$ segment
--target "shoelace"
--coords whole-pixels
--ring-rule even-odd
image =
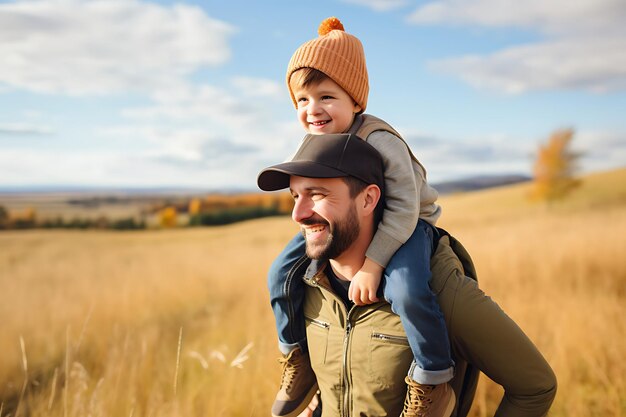
[[[289,356],[282,358],[277,359],[282,366],[282,378],[280,388],[281,390],[284,386],[286,390],[289,390],[294,379],[297,374],[299,366],[299,363],[293,363],[296,361],[291,361],[291,353]]]
[[[427,411],[432,401],[428,396],[434,387],[428,386],[424,386],[423,388],[412,383],[407,380],[408,388],[408,393],[405,400],[403,416],[410,417],[419,417],[425,414],[422,414]]]

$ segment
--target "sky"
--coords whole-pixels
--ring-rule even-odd
[[[501,174],[530,174],[538,147],[557,129],[574,128],[573,150],[582,153],[579,163],[581,173],[626,167],[626,3],[622,0],[425,0],[366,0],[268,1],[27,0],[0,2],[0,188],[51,187],[179,187],[212,190],[255,190],[258,171],[292,156],[304,134],[285,86],[285,73],[288,61],[299,45],[316,37],[320,21],[334,15],[364,44],[371,86],[367,112],[383,118],[400,131],[427,170],[429,181],[434,183],[468,177]]]

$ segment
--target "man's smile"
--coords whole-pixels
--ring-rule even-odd
[[[307,240],[311,242],[317,240],[326,240],[324,236],[329,227],[329,222],[323,221],[316,219],[308,219],[301,222],[300,225],[304,233]]]

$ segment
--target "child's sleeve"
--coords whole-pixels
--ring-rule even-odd
[[[385,131],[376,131],[369,135],[367,142],[374,146],[382,156],[384,164],[385,190],[385,207],[382,218],[374,237],[368,248],[366,256],[385,268],[393,255],[411,236],[417,224],[420,210],[420,191],[425,181],[421,173],[415,173],[410,152],[404,141]]]

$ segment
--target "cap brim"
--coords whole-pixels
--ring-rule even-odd
[[[258,175],[257,183],[260,189],[264,191],[272,191],[289,188],[290,182],[290,176],[294,175],[298,176],[314,178],[326,178],[345,177],[349,175],[335,168],[322,165],[317,162],[309,161],[296,161],[279,164],[265,169]]]

